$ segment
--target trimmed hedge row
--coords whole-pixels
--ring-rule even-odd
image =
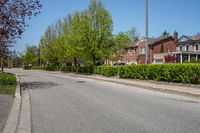
[[[128,78],[145,80],[149,80],[166,81],[172,82],[191,83],[200,83],[200,65],[196,64],[160,64],[158,65],[138,65],[121,67],[120,70],[120,77],[123,78]]]
[[[64,66],[66,67],[61,67],[60,71],[61,70],[63,72],[69,72],[84,73],[91,73],[89,74],[94,73],[94,71],[95,67],[91,66],[87,66],[79,67],[81,66],[76,67],[72,66]]]
[[[199,84],[200,82],[200,65],[198,64],[151,64],[147,65],[137,65],[117,66],[102,66],[92,67],[94,66],[76,67],[70,66],[64,67],[58,68],[60,67],[49,67],[51,66],[40,68],[43,69],[52,71],[59,70],[65,72],[87,73],[93,73],[110,77],[111,76],[118,76],[121,78],[128,78],[132,79],[149,80],[164,81],[173,82],[190,83]],[[36,66],[31,68],[36,69]]]
[[[173,82],[190,83],[199,84],[200,82],[200,65],[196,64],[153,64],[149,65],[137,65],[117,66],[100,66],[96,68],[95,73],[98,74],[108,76],[120,76],[120,78],[128,78],[132,79],[149,80],[164,81]]]

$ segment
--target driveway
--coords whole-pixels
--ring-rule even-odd
[[[31,96],[32,132],[35,133],[200,133],[200,100],[191,98],[158,92],[136,87],[101,81],[90,79],[75,77],[71,77],[67,75],[59,74],[54,74],[43,71],[28,71],[20,69],[13,69],[8,71],[18,74],[28,86]]]

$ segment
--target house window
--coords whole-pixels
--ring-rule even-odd
[[[199,49],[199,44],[197,44],[199,43],[195,44],[195,51],[198,51]]]
[[[133,48],[130,48],[130,54],[133,54]]]
[[[189,44],[187,44],[186,47],[186,51],[189,52],[190,48]]]
[[[140,48],[140,53],[142,54],[146,53],[146,48]]]
[[[182,46],[179,46],[179,51],[182,51]]]

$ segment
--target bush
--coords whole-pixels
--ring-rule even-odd
[[[81,66],[76,67],[72,66],[64,66],[66,67],[61,67],[60,71],[61,70],[63,72],[69,72],[84,73],[89,73],[90,74],[94,72],[94,68],[96,67],[92,66],[87,66],[79,67]]]
[[[46,67],[44,66],[33,66],[29,69],[36,70],[46,70]]]
[[[24,66],[23,69],[27,70],[31,69],[31,66]]]
[[[97,68],[96,66],[94,73],[97,74],[98,74],[110,77],[111,76],[118,76],[119,75],[119,71],[121,66],[98,66]]]
[[[116,67],[114,66],[100,66],[96,68],[95,73],[107,76],[115,76],[119,74],[120,77],[123,78],[127,78],[144,80],[148,80],[165,81],[172,82],[191,83],[196,83],[194,84],[200,83],[200,65],[196,64],[190,64],[161,64],[141,65],[132,65]]]
[[[60,67],[58,66],[48,65],[50,66],[46,66],[45,69],[45,70],[50,71],[59,71],[60,69]]]

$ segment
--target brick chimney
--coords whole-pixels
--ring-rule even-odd
[[[177,41],[178,39],[178,32],[174,31],[174,41]]]

